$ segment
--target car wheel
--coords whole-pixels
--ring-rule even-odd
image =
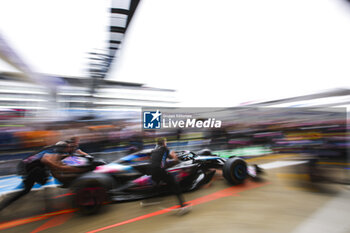
[[[107,198],[107,193],[105,187],[97,181],[87,181],[75,188],[76,197],[75,202],[81,213],[87,215],[93,214],[98,212],[103,204]]]
[[[225,179],[230,183],[235,185],[236,184],[240,184],[244,182],[244,181],[247,177],[247,166],[246,162],[242,159],[238,158],[229,158],[225,163],[223,167],[223,174]]]

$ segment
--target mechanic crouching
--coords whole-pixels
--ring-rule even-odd
[[[64,184],[71,181],[72,176],[67,176],[64,174],[75,174],[76,177],[78,174],[86,171],[85,169],[81,169],[65,165],[60,161],[69,155],[70,145],[66,142],[61,141],[57,143],[53,146],[47,147],[21,161],[19,165],[20,171],[21,176],[22,174],[22,186],[24,186],[23,190],[9,197],[4,199],[0,205],[0,210],[2,210],[9,205],[23,196],[30,192],[35,183],[42,185],[46,184],[50,174],[50,170],[54,177]]]
[[[48,168],[51,172],[52,176],[62,183],[64,186],[68,186],[72,181],[82,173],[86,172],[90,170],[89,168],[80,168],[67,165],[62,162],[62,160],[66,158],[67,156],[71,156],[72,149],[76,148],[76,144],[75,146],[74,143],[68,143],[64,141],[58,143],[60,143],[60,144],[63,149],[62,153],[58,153],[52,154],[49,156],[44,156],[42,159],[42,163],[44,163]]]
[[[174,151],[169,151],[165,138],[157,138],[157,148],[152,151],[151,158],[151,173],[152,179],[158,186],[161,181],[166,183],[171,188],[173,192],[177,197],[180,206],[178,214],[184,214],[190,211],[190,206],[184,204],[184,199],[181,191],[181,187],[175,179],[173,175],[167,172],[165,168],[166,168],[167,158],[171,158],[178,162],[178,159]]]

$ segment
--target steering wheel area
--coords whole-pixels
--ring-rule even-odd
[[[193,159],[193,154],[189,151],[178,151],[174,152],[176,153],[179,160],[184,161],[188,161]]]

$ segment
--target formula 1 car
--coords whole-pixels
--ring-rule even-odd
[[[150,159],[152,150],[143,150],[138,152],[124,157],[116,161],[104,165],[98,166],[91,172],[86,173],[79,177],[72,183],[71,187],[76,194],[76,204],[81,211],[86,214],[95,213],[105,201],[125,201],[143,199],[161,195],[165,195],[169,193],[169,189],[165,183],[157,184],[153,182],[149,173]],[[243,159],[235,157],[226,159],[212,154],[211,151],[206,149],[196,153],[189,151],[175,151],[180,162],[175,165],[173,160],[167,170],[167,171],[174,175],[180,186],[184,192],[195,190],[208,183],[214,175],[217,169],[222,169],[224,178],[231,184],[242,184],[248,177],[257,178],[262,171],[257,165],[249,166]]]

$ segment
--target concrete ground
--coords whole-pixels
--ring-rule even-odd
[[[66,189],[50,188],[32,193],[0,212],[0,229],[4,232],[87,232],[147,232],[158,233],[167,232],[171,233],[248,232],[256,233],[263,232],[273,233],[290,232],[350,232],[350,225],[346,219],[350,219],[350,207],[349,203],[350,191],[349,186],[334,184],[330,184],[319,186],[310,186],[307,175],[302,173],[302,169],[298,169],[302,164],[290,166],[274,166],[270,164],[283,164],[279,161],[289,161],[294,159],[292,155],[274,155],[250,160],[250,162],[271,165],[263,182],[248,182],[244,185],[231,187],[225,182],[218,172],[212,183],[197,191],[185,194],[186,201],[192,201],[192,211],[186,215],[178,216],[176,211],[171,209],[176,203],[175,198],[171,196],[162,198],[161,203],[157,205],[142,208],[139,201],[105,205],[99,214],[90,216],[82,216],[73,209],[70,200],[71,196]]]

